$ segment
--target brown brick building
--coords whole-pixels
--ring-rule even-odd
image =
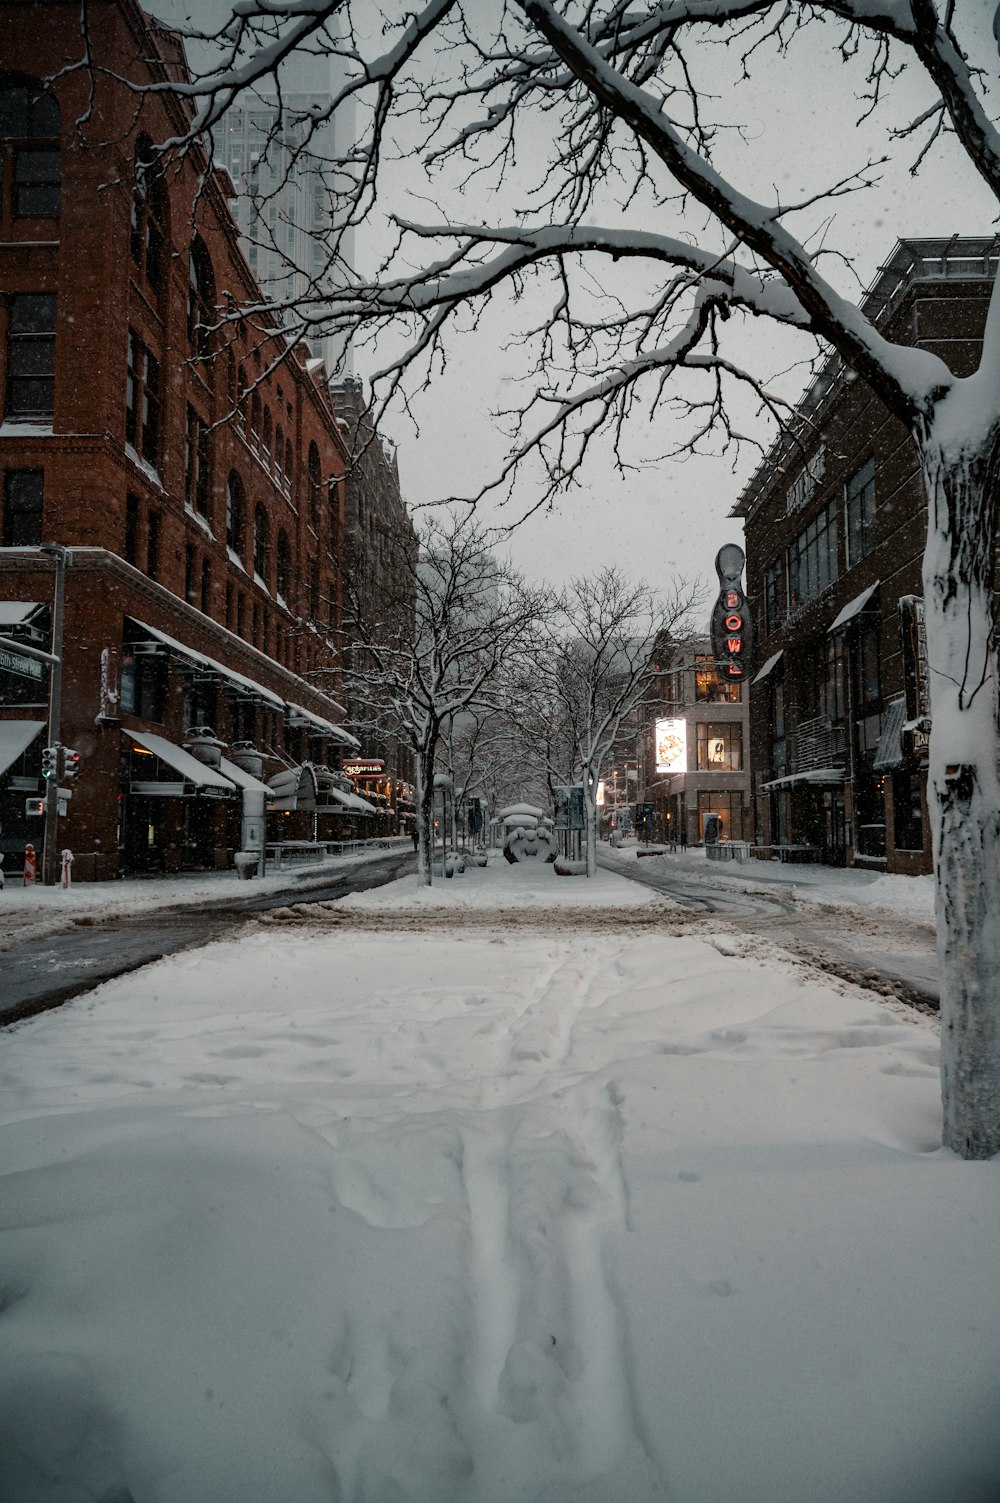
[[[853,374],[833,358],[806,393],[791,433],[776,443],[745,489],[733,513],[745,519],[748,585],[757,625],[757,671],[750,685],[750,726],[757,841],[784,854],[816,854],[826,862],[915,874],[931,870],[931,850],[926,803],[927,682],[923,658],[921,561],[926,531],[926,499],[915,449],[904,428]],[[997,239],[960,239],[899,242],[861,306],[894,341],[933,350],[960,376],[975,370],[998,254]]]
[[[268,838],[343,827],[332,767],[359,743],[341,728],[335,647],[340,630],[346,448],[321,365],[288,344],[259,304],[260,293],[238,249],[228,175],[197,152],[160,164],[149,147],[186,127],[185,106],[174,93],[138,95],[110,73],[142,86],[184,76],[178,39],[145,16],[134,0],[89,0],[87,28],[96,71],[65,72],[47,92],[39,83],[81,53],[78,5],[8,0],[0,9],[0,525],[0,636],[47,650],[51,640],[55,562],[39,545],[53,543],[67,550],[60,740],[83,758],[57,842],[75,851],[74,878],[229,864],[268,781]],[[49,668],[8,648],[0,651],[0,847],[17,870],[26,839],[40,843],[42,820],[27,813],[28,800],[42,792],[41,756],[46,737]]]

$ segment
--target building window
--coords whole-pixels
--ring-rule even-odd
[[[246,509],[243,487],[237,472],[231,471],[229,477],[227,487],[226,518],[226,536],[227,546],[231,553],[242,560],[243,555]]]
[[[786,767],[786,749],[784,703],[784,686],[780,674],[772,674],[769,692],[769,710],[772,774],[776,777],[784,775]]]
[[[42,540],[43,470],[7,470],[4,477],[4,500],[2,542],[3,547],[38,547]]]
[[[227,582],[225,594],[225,623],[227,628],[232,630],[233,624],[234,594],[234,588],[231,582]]]
[[[854,654],[856,707],[859,711],[871,713],[881,704],[879,633],[877,624],[872,622],[863,624],[856,637]]]
[[[764,583],[764,608],[766,633],[770,634],[779,628],[784,618],[784,564],[780,554],[766,569]]]
[[[262,583],[266,582],[268,542],[268,519],[266,511],[262,504],[258,503],[255,508],[254,517],[254,542],[253,563],[254,573]]]
[[[320,516],[321,490],[322,486],[320,457],[317,445],[313,441],[308,448],[308,514],[310,527],[318,534],[320,526]]]
[[[699,723],[697,727],[697,769],[703,771],[742,771],[742,728],[740,724],[725,723],[721,724]]]
[[[195,547],[191,544],[187,544],[185,551],[185,577],[184,598],[191,605],[195,605]]]
[[[819,711],[824,718],[834,723],[843,722],[846,712],[844,662],[844,638],[839,632],[827,638],[825,671],[820,687]]]
[[[714,659],[706,655],[698,655],[696,659],[695,674],[695,696],[697,702],[740,702],[740,684],[724,681],[720,678]]]
[[[159,571],[159,549],[161,529],[161,517],[159,511],[151,509],[148,514],[147,529],[147,575],[152,580],[157,580]]]
[[[743,803],[741,793],[733,791],[699,791],[698,799],[699,837],[704,836],[705,816],[710,813],[718,815],[721,823],[720,835],[722,839],[733,840],[743,839]]]
[[[284,489],[285,495],[290,497],[293,477],[293,454],[292,445],[290,439],[286,438],[285,443],[284,468]]]
[[[206,614],[211,614],[211,565],[208,556],[202,558],[201,571],[200,594],[200,610]]]
[[[284,490],[286,486],[283,471],[285,452],[284,430],[279,422],[275,429],[274,452],[274,470],[275,478],[279,486]]]
[[[159,363],[135,333],[129,330],[125,413],[125,434],[127,443],[145,460],[156,468],[159,455],[161,408],[161,376]]]
[[[11,212],[14,218],[57,217],[60,211],[60,109],[54,97],[44,91],[41,83],[24,75],[0,75],[0,140],[4,144],[0,160],[0,182],[11,184]]]
[[[269,407],[265,405],[263,413],[262,438],[262,459],[266,468],[271,469],[271,463],[273,436],[272,414]]]
[[[167,671],[167,659],[165,655],[138,655],[131,645],[126,644],[122,651],[120,682],[120,708],[124,714],[136,716],[147,722],[162,724],[165,719]]]
[[[124,548],[125,561],[134,566],[138,567],[139,547],[140,501],[136,495],[129,493],[126,500]]]
[[[244,593],[240,591],[237,597],[237,619],[236,624],[237,634],[245,639],[246,611],[246,601]]]
[[[902,769],[892,772],[892,786],[894,843],[896,850],[922,851],[924,844],[924,828],[921,792],[923,777],[918,771],[910,769]]]
[[[277,547],[277,567],[276,586],[277,594],[286,604],[289,593],[291,560],[289,540],[286,532],[282,529],[278,532]]]
[[[210,483],[208,427],[193,409],[189,408],[187,421],[185,499],[187,508],[208,520],[209,516]]]
[[[854,566],[873,551],[875,546],[875,508],[876,504],[875,461],[872,457],[847,481],[846,490],[847,567]]]
[[[144,275],[150,287],[157,293],[162,290],[165,234],[167,218],[167,193],[161,161],[156,157],[150,136],[140,135],[135,142],[136,172],[136,186],[132,204],[131,231],[131,254],[133,262]]]
[[[791,612],[796,611],[825,591],[838,577],[836,505],[831,501],[796,538],[788,550],[788,605]]]
[[[56,295],[47,293],[23,293],[10,296],[7,371],[7,412],[9,416],[52,417],[54,410]]]
[[[189,259],[188,343],[202,359],[209,354],[212,326],[215,321],[215,286],[210,257],[204,243],[198,235],[192,242]]]
[[[254,390],[251,397],[250,406],[250,437],[251,445],[255,452],[259,451],[260,445],[261,419],[261,399],[258,391]]]
[[[308,563],[308,582],[309,616],[312,621],[317,621],[319,617],[320,590],[318,562],[314,559],[310,559]]]
[[[340,545],[340,527],[339,486],[336,480],[331,479],[328,484],[327,492],[328,508],[328,549],[334,557],[338,556]]]

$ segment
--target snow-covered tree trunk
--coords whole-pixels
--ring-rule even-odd
[[[920,443],[928,498],[928,531],[924,565],[925,617],[932,715],[927,793],[933,836],[941,996],[943,1135],[945,1145],[967,1158],[987,1158],[1000,1151],[1000,728],[993,579],[997,531],[997,487],[1000,476],[1000,429],[995,402],[977,426],[973,391],[959,389],[946,399]]]
[[[592,767],[586,766],[583,770],[583,780],[586,827],[585,837],[586,849],[587,877],[591,878],[597,875],[597,859],[598,827],[597,804],[598,774]]]
[[[427,756],[418,752],[416,757],[417,813],[419,842],[418,851],[418,884],[432,886],[433,843],[433,767],[428,768]]]

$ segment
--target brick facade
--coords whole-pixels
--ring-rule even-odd
[[[210,724],[227,758],[234,743],[254,743],[265,778],[285,767],[333,765],[358,743],[340,728],[336,648],[341,628],[346,444],[332,407],[324,370],[303,345],[292,350],[260,304],[260,292],[239,251],[228,176],[195,152],[159,167],[148,147],[185,126],[185,105],[171,92],[140,96],[105,73],[66,73],[44,97],[35,83],[80,53],[79,11],[73,4],[13,2],[0,9],[0,58],[19,133],[6,141],[0,216],[0,473],[4,527],[0,560],[0,601],[39,603],[38,613],[0,633],[43,642],[52,623],[53,565],[37,546],[51,541],[71,550],[66,576],[62,743],[80,749],[84,761],[58,841],[76,852],[75,877],[109,877],[120,871],[228,864],[240,833],[240,786],[197,786],[158,765],[169,795],[136,794],[134,730],[182,746],[193,724]],[[146,17],[133,0],[90,0],[87,22],[93,58],[140,85],[184,76],[178,39]],[[43,731],[0,779],[0,840],[10,870],[25,839],[41,833],[24,812],[26,787],[39,770]],[[45,720],[44,682],[26,702],[24,663],[0,677],[0,718]],[[272,811],[269,832],[307,834],[315,821],[306,796],[299,808]]]
[[[919,725],[927,691],[913,621],[922,604],[921,564],[926,532],[926,499],[916,451],[906,431],[861,380],[832,359],[802,401],[792,432],[774,446],[740,498],[734,514],[745,518],[748,586],[757,625],[757,670],[750,687],[751,750],[757,840],[769,847],[810,846],[827,862],[915,875],[931,870],[931,845],[926,803],[926,726]],[[900,242],[864,301],[864,310],[893,341],[934,350],[958,376],[975,370],[997,261],[996,240]]]

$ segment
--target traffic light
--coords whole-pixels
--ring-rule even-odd
[[[42,754],[41,773],[43,779],[51,780],[59,776],[59,756],[61,748],[59,744],[44,747]]]
[[[63,759],[62,778],[67,781],[74,779],[78,775],[81,757],[78,751],[68,748],[62,748],[62,755]]]

